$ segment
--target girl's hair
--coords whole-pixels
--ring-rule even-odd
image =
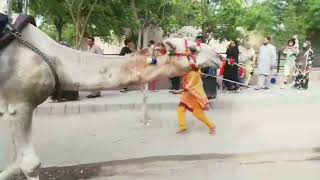
[[[292,46],[296,45],[295,44],[295,39],[293,38],[288,40],[288,45],[291,41],[293,44]]]

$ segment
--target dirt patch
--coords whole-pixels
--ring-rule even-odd
[[[62,167],[56,167],[44,168],[40,170],[40,179],[43,180],[72,180],[89,179],[95,177],[97,177],[100,171],[101,167],[100,165],[76,165],[78,166]],[[8,180],[26,180],[25,176],[22,174],[20,174]]]
[[[203,160],[214,159],[224,159],[232,157],[232,155],[214,154],[201,154],[197,155],[178,155],[160,156],[156,156],[140,158],[130,159],[96,163],[62,167],[54,167],[42,168],[40,171],[40,179],[43,180],[83,180],[101,176],[105,177],[109,177],[114,176],[119,174],[116,167],[125,165],[126,166],[131,166],[129,165],[135,166],[148,163],[159,162],[169,162],[174,161],[178,162],[187,161]],[[27,180],[22,173],[20,175],[13,177],[8,180]]]

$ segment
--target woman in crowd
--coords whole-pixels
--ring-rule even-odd
[[[237,82],[239,81],[238,78],[238,65],[236,65],[240,62],[238,60],[239,52],[238,45],[233,41],[232,40],[226,52],[227,57],[227,61],[225,65],[224,74],[223,78],[229,80]],[[237,84],[231,82],[225,81],[223,81],[224,86],[225,86],[228,91],[237,91],[239,87],[238,86]]]
[[[299,52],[299,50],[295,44],[295,39],[289,39],[288,42],[287,46],[283,52],[286,56],[286,58],[284,66],[284,73],[283,82],[281,88],[282,89],[284,89],[286,86],[289,80],[292,79],[295,69],[295,64],[296,58]]]

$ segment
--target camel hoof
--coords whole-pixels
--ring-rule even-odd
[[[21,170],[17,165],[11,165],[11,166],[7,168],[2,172],[0,174],[0,180],[7,180],[13,176],[19,174],[20,174]]]
[[[24,157],[21,163],[20,162],[20,167],[22,170],[24,174],[27,178],[29,180],[39,180],[39,173],[41,165],[40,161],[38,157],[31,154],[28,156]]]

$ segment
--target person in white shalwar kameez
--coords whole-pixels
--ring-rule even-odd
[[[258,87],[254,89],[257,89],[255,90],[265,89],[269,89],[270,76],[272,73],[272,68],[274,65],[275,67],[277,62],[276,57],[277,59],[276,48],[269,42],[271,42],[271,38],[269,37],[265,37],[264,40],[263,45],[260,47],[258,61],[258,75],[259,73],[258,82]]]

